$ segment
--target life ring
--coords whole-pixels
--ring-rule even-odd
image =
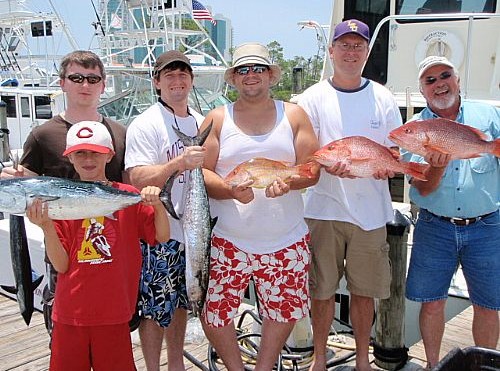
[[[431,55],[445,56],[452,62],[457,69],[461,66],[464,56],[464,47],[459,37],[453,33],[445,30],[434,30],[427,33],[419,42],[416,47],[415,54],[415,64],[418,66],[422,60]]]

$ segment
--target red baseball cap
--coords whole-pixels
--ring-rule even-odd
[[[81,150],[86,150],[104,154],[109,153],[114,153],[114,149],[111,136],[106,126],[99,122],[91,121],[82,121],[75,124],[67,131],[66,145],[66,149],[63,154],[65,156],[73,152]]]

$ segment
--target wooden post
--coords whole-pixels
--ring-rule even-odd
[[[395,209],[395,220],[387,225],[387,241],[390,247],[389,253],[392,271],[391,292],[390,299],[380,299],[376,316],[374,353],[376,365],[387,370],[394,370],[399,368],[407,362],[407,350],[404,344],[404,338],[405,324],[404,320],[405,312],[405,292],[407,257],[407,247],[408,227],[409,223],[399,211]]]

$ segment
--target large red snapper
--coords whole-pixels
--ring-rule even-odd
[[[254,158],[236,166],[225,178],[226,183],[233,186],[240,184],[250,179],[254,181],[251,187],[258,188],[265,188],[276,180],[277,176],[285,182],[289,182],[293,176],[310,179],[315,177],[316,171],[313,169],[318,166],[313,162],[292,166],[284,162],[263,158]]]
[[[483,153],[489,153],[500,158],[500,138],[489,142],[486,134],[475,128],[450,120],[442,118],[433,119],[412,121],[405,124],[390,132],[389,137],[392,141],[408,151],[424,156],[431,150],[437,151],[446,154],[450,154],[452,159],[462,159],[478,157]]]
[[[367,138],[362,136],[353,136],[333,141],[319,149],[313,156],[313,159],[322,165],[329,167],[338,162],[346,164],[350,170],[350,174],[357,177],[366,178],[371,177],[379,171],[389,171],[408,174],[420,180],[426,180],[424,173],[429,166],[413,162],[405,162],[399,161],[399,155],[398,151],[390,149]]]

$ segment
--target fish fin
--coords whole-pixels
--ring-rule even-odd
[[[168,213],[175,219],[179,220],[180,219],[176,212],[171,200],[171,193],[173,185],[175,179],[179,173],[180,172],[176,171],[168,178],[161,192],[160,193],[160,199]]]
[[[446,155],[451,153],[445,151],[441,148],[431,145],[427,144],[423,144],[423,147],[427,149],[441,153]]]
[[[426,181],[428,180],[425,174],[430,165],[414,162],[400,162],[404,165],[405,169],[405,173],[410,175],[413,177],[422,181]]]
[[[210,225],[210,230],[212,231],[215,226],[216,222],[217,224],[218,217],[213,217],[215,218],[211,218]]]
[[[52,201],[54,201],[60,199],[60,197],[54,196],[45,195],[41,194],[34,194],[29,197],[39,199],[43,202]]]
[[[367,157],[358,157],[356,158],[350,158],[348,163],[354,165],[362,163],[369,161],[373,161],[373,158]]]
[[[18,290],[17,289],[16,287],[12,286],[10,286],[0,285],[0,288],[5,291],[11,294],[16,295]]]
[[[489,139],[489,137],[482,131],[476,128],[469,126],[468,125],[468,129],[469,129],[477,135],[481,140],[488,141]]]
[[[281,168],[285,168],[289,166],[291,166],[294,164],[291,162],[279,161],[261,157],[256,157],[248,161],[248,163],[256,164],[269,165],[271,164],[277,167]]]
[[[33,291],[40,285],[42,281],[44,276],[42,274],[41,276],[37,278],[33,281],[32,282],[32,289]]]
[[[319,165],[316,161],[311,161],[306,163],[299,165],[298,171],[298,175],[302,178],[309,178],[307,179],[315,178],[320,166]]]
[[[499,157],[500,157],[500,139],[497,139],[493,141],[493,151],[491,152],[494,156]]]

